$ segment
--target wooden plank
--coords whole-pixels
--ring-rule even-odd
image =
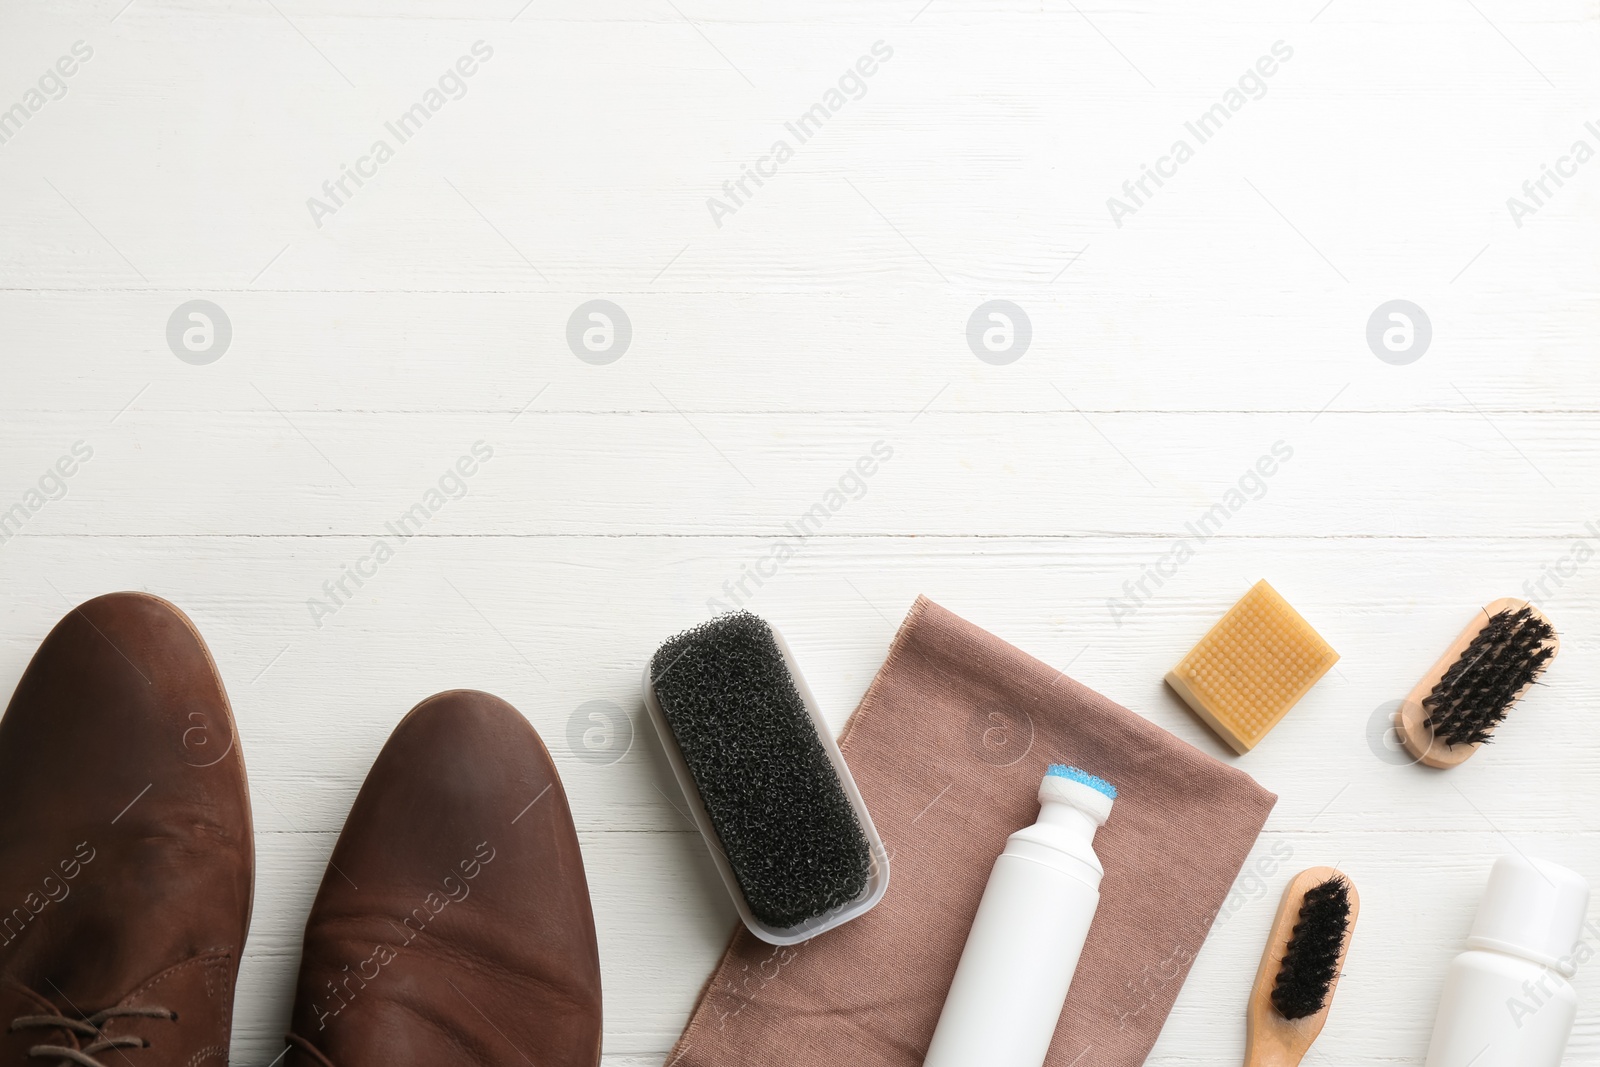
[[[1585,477],[1600,461],[1600,420],[1583,413],[1086,413],[1063,407],[1037,412],[965,412],[937,406],[920,413],[693,413],[663,409],[601,413],[549,411],[532,383],[519,411],[387,413],[291,410],[271,383],[238,381],[212,391],[216,412],[143,410],[165,383],[153,385],[124,411],[15,413],[0,432],[7,461],[0,511],[21,500],[78,441],[95,453],[58,501],[45,502],[23,527],[24,534],[169,535],[384,535],[416,504],[432,509],[404,531],[445,534],[653,536],[722,533],[785,536],[788,523],[805,533],[946,536],[1373,536],[1596,537],[1600,506]],[[474,446],[494,454],[480,465],[471,459]],[[1444,491],[1417,492],[1424,479]],[[458,461],[474,472],[457,479]]]

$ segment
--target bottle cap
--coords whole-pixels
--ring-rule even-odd
[[[1116,793],[1116,788],[1104,780],[1077,768],[1053,763],[1041,783],[1039,798],[1041,804],[1052,801],[1066,803],[1085,812],[1099,825],[1103,825],[1109,816]]]
[[[1472,948],[1505,952],[1521,956],[1555,969],[1569,979],[1575,974],[1574,947],[1582,931],[1588,907],[1589,889],[1587,881],[1576,872],[1551,862],[1509,854],[1496,861],[1467,943]]]

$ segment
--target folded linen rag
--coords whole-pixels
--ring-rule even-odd
[[[798,946],[771,947],[740,928],[710,979],[668,1064],[674,1067],[734,1067],[740,1065],[920,1067],[991,868],[1010,833],[1036,820],[1039,782],[1049,762],[1072,763],[1117,785],[1117,805],[1094,843],[1105,869],[1100,902],[1047,1062],[1048,1067],[1132,1067],[1145,1062],[1195,957],[1277,798],[1238,772],[925,598],[919,598],[839,742],[891,856],[891,881],[885,898],[870,913]]]

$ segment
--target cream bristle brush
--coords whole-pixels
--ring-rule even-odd
[[[1270,932],[1248,1008],[1245,1067],[1297,1067],[1325,1023],[1351,939],[1359,908],[1359,898],[1352,883],[1332,867],[1315,867],[1299,873],[1286,888]]]
[[[1487,605],[1461,633],[1408,696],[1397,716],[1397,727],[1405,747],[1422,764],[1441,769],[1460,765],[1489,740],[1512,706],[1540,676],[1560,648],[1552,623],[1527,601],[1504,597]]]

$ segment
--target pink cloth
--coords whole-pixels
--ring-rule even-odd
[[[922,597],[917,599],[885,662],[841,738],[841,745],[891,857],[891,882],[885,898],[870,913],[801,945],[774,948],[740,928],[710,979],[672,1056],[668,1067],[779,1065],[783,1067],[920,1067],[990,870],[1010,833],[1036,819],[1038,784],[1049,762],[1071,763],[1112,782],[1120,790],[1113,813],[1094,843],[1105,869],[1100,902],[1047,1062],[1050,1067],[1130,1067],[1144,1063],[1220,907],[1276,799],[1245,774],[1195,750],[1154,725]]]

